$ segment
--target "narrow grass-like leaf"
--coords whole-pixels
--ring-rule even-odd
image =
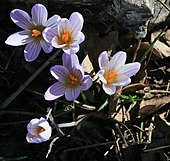
[[[142,59],[141,57],[140,62],[141,64],[148,55],[152,49],[157,40],[159,39],[167,28],[167,25],[154,40],[150,45],[148,48],[143,54]]]

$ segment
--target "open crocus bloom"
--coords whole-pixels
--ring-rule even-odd
[[[15,9],[11,11],[10,16],[13,22],[17,25],[23,29],[24,30],[13,34],[9,36],[5,42],[6,44],[14,46],[18,46],[27,44],[24,51],[25,60],[30,62],[35,60],[38,56],[40,52],[42,47],[45,53],[47,53],[51,52],[53,48],[52,45],[44,40],[43,35],[44,29],[47,27],[52,27],[56,28],[61,18],[57,15],[52,16],[52,17],[47,20],[47,18],[48,14],[46,9],[43,5],[39,4],[37,4],[32,7],[31,14],[32,12],[32,17],[31,17],[24,11],[19,9]]]
[[[84,75],[84,71],[82,67],[80,66],[77,55],[75,54],[69,54],[63,53],[62,59],[63,63],[63,66],[59,65],[52,66],[50,70],[52,75],[59,81],[53,84],[53,85],[49,87],[45,94],[45,99],[48,100],[53,100],[58,98],[64,95],[65,93],[65,96],[68,101],[72,101],[76,99],[79,95],[81,90],[85,91],[85,90],[89,89],[92,84],[92,80],[90,76],[88,75]]]
[[[113,95],[116,91],[116,86],[124,86],[128,85],[131,81],[130,77],[134,75],[139,71],[140,67],[140,63],[136,62],[127,64],[125,64],[126,58],[126,53],[122,51],[118,52],[112,57],[110,61],[109,62],[108,53],[105,51],[101,53],[98,59],[100,69],[101,69],[98,73],[98,75],[103,84],[103,88],[106,93],[110,95]]]
[[[57,29],[51,28],[46,28],[44,31],[44,37],[46,41],[51,42],[52,46],[56,48],[62,48],[65,53],[70,54],[74,54],[79,51],[79,44],[83,42],[85,38],[84,34],[81,32],[83,25],[84,21],[82,16],[80,13],[76,12],[72,13],[69,19],[63,18],[61,20],[58,25]]]
[[[47,121],[47,120],[42,117],[39,119],[32,119],[28,125],[27,126],[28,133],[26,137],[27,142],[32,143],[39,143],[47,141],[51,137],[51,133],[52,131],[51,127]]]

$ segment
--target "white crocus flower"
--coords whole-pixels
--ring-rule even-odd
[[[84,34],[81,31],[83,27],[84,20],[82,15],[81,14],[77,12],[73,12],[68,20],[67,18],[62,18],[59,23],[56,29],[50,27],[45,29],[43,35],[46,41],[50,43],[51,41],[52,46],[56,48],[62,48],[65,53],[70,54],[74,54],[78,52],[79,50],[79,44],[83,42],[85,38]]]
[[[102,85],[105,92],[109,95],[113,95],[116,91],[116,87],[128,85],[131,81],[130,77],[134,75],[139,71],[140,67],[140,63],[137,62],[125,64],[126,58],[126,53],[122,51],[118,52],[112,57],[110,61],[109,62],[108,53],[105,51],[101,53],[98,59],[100,70],[98,73],[98,75],[103,84],[104,85]]]
[[[39,119],[36,118],[31,120],[27,126],[28,133],[26,137],[27,142],[32,143],[41,143],[46,141],[49,140],[50,136],[51,138],[52,129],[48,122],[45,118],[42,117]]]

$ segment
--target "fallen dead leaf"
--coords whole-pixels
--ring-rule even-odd
[[[164,57],[169,57],[170,55],[170,47],[168,46],[164,43],[159,40],[158,39],[154,45],[154,49],[155,49]],[[151,36],[151,42],[153,42],[156,37],[161,33],[159,32],[154,32],[156,33],[152,33]]]
[[[146,118],[146,117],[156,113],[159,110],[167,104],[170,103],[170,96],[165,96],[161,98],[154,98],[147,100],[142,100],[140,104],[139,114],[142,118]]]

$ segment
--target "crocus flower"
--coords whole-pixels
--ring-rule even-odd
[[[70,17],[69,19],[63,18],[61,20],[58,25],[57,29],[51,28],[46,28],[44,31],[44,37],[46,41],[51,42],[52,46],[56,48],[62,48],[65,53],[70,54],[74,54],[79,51],[79,44],[83,42],[85,38],[84,34],[81,31],[83,26],[84,20],[81,14],[77,12],[73,12]]]
[[[52,131],[51,127],[47,121],[47,120],[42,117],[39,119],[32,119],[30,122],[27,126],[28,133],[26,137],[27,142],[32,143],[39,143],[47,141],[51,136]]]
[[[52,27],[56,28],[60,19],[61,19],[60,16],[56,15],[53,16],[47,20],[48,13],[46,8],[42,5],[41,4],[37,4],[32,7],[31,14],[32,12],[32,17],[31,17],[24,11],[19,9],[15,9],[11,11],[10,16],[13,22],[17,25],[23,29],[24,30],[13,34],[9,36],[5,42],[6,44],[14,46],[19,46],[27,44],[24,51],[25,60],[30,62],[35,60],[38,56],[40,52],[42,47],[45,53],[47,53],[51,52],[53,48],[51,44],[45,41],[43,37],[43,32],[46,27]]]
[[[53,100],[58,98],[64,95],[65,93],[65,96],[68,101],[72,101],[76,99],[79,95],[81,90],[85,91],[86,90],[92,85],[92,80],[90,76],[88,75],[84,75],[84,71],[82,67],[80,66],[77,55],[75,54],[69,54],[63,53],[62,59],[63,63],[63,66],[59,65],[52,66],[50,70],[52,75],[59,81],[53,84],[53,85],[49,87],[45,94],[45,99],[48,100]]]
[[[126,58],[126,53],[122,51],[118,52],[112,57],[110,61],[109,60],[108,55],[106,51],[105,51],[101,53],[98,59],[100,70],[98,73],[98,75],[103,84],[102,85],[105,92],[109,95],[113,95],[116,91],[116,86],[124,86],[128,85],[131,81],[130,77],[134,75],[139,71],[140,67],[140,63],[136,62],[127,64],[125,64]]]

